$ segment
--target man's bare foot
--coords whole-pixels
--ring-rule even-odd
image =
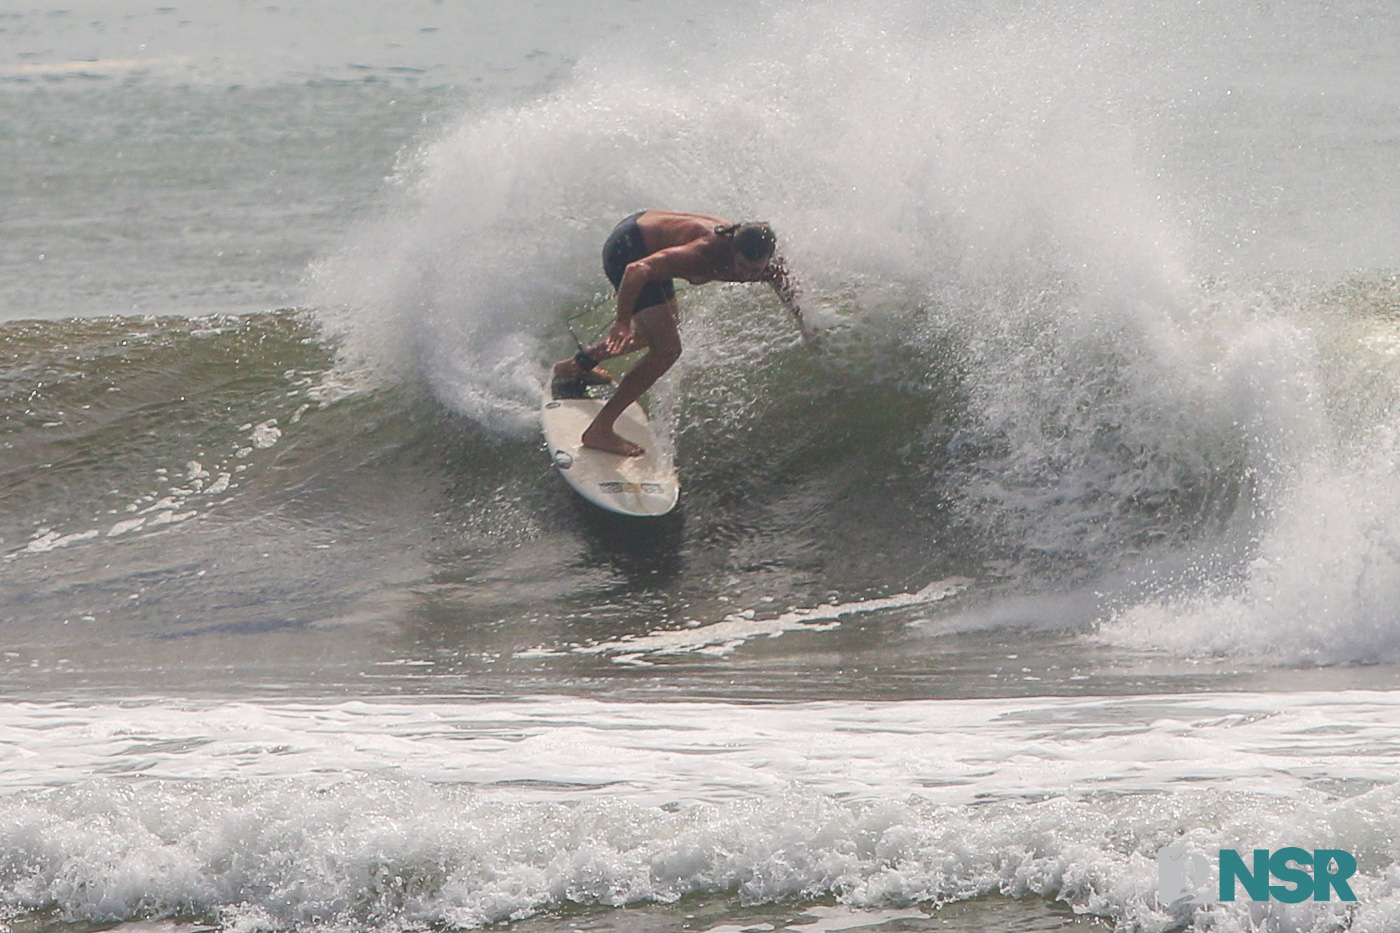
[[[574,360],[566,360],[554,365],[550,387],[551,399],[583,399],[588,397],[587,387],[593,385],[606,385],[614,382],[612,375],[598,367],[588,371],[583,370]]]
[[[555,364],[552,373],[554,380],[580,379],[586,384],[594,385],[607,384],[615,381],[613,376],[606,370],[596,365],[592,370],[584,370],[574,359],[566,359]]]
[[[582,372],[581,378],[584,383],[590,385],[606,385],[615,382],[615,378],[606,370],[596,365],[593,369]]]
[[[582,437],[582,446],[628,457],[642,456],[646,452],[642,447],[624,439],[614,431],[591,426],[584,433]]]

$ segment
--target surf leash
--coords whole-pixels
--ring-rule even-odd
[[[566,319],[566,326],[581,352],[585,350],[585,345],[576,332],[574,328],[574,321],[593,312],[591,310],[587,310]]]
[[[574,360],[585,373],[589,372],[598,366],[598,361],[589,355],[583,342],[574,329],[573,322],[579,318],[591,313],[591,311],[585,311],[566,319],[566,325],[578,348],[578,352],[574,355]]]

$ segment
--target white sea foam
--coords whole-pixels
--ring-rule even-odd
[[[80,542],[90,540],[99,536],[101,532],[95,529],[66,534],[62,534],[47,528],[41,528],[23,549],[24,553],[44,553]]]
[[[931,583],[914,592],[897,594],[892,596],[791,610],[771,616],[760,616],[755,610],[745,610],[728,615],[720,621],[682,629],[666,630],[570,648],[573,653],[610,655],[618,663],[647,664],[649,656],[700,653],[716,656],[729,654],[749,640],[763,636],[774,638],[788,632],[802,631],[819,632],[836,628],[845,617],[936,603],[960,592],[973,582],[964,578],[951,578]],[[544,656],[545,652],[539,648],[516,653],[518,657]],[[559,654],[556,649],[547,654]]]
[[[1357,465],[1309,469],[1277,503],[1270,527],[1263,532],[1242,574],[1200,583],[1195,587],[1122,610],[1102,626],[1098,635],[1110,644],[1171,650],[1176,653],[1230,655],[1289,665],[1304,663],[1388,662],[1400,659],[1400,494],[1389,444]]]
[[[1400,761],[1400,703],[1390,694],[1355,693],[802,704],[622,703],[556,698],[517,701],[183,704],[166,701],[105,706],[12,704],[0,710],[4,792],[0,800],[0,886],[11,909],[49,908],[91,920],[198,913],[219,918],[235,929],[317,926],[393,929],[434,922],[471,926],[571,903],[669,902],[689,893],[736,894],[749,902],[832,895],[848,906],[891,908],[998,892],[1056,898],[1139,929],[1163,930],[1174,918],[1155,904],[1155,849],[1171,843],[1204,849],[1297,846],[1346,848],[1361,862],[1351,929],[1383,930],[1400,912],[1395,775]],[[1265,910],[1275,928],[1311,928],[1341,908],[1310,904]],[[1219,929],[1253,929],[1246,906],[1224,905],[1196,918]]]

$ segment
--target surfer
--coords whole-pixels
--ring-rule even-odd
[[[604,270],[617,292],[617,316],[603,340],[554,366],[552,386],[554,397],[582,396],[584,383],[600,384],[613,381],[611,375],[597,367],[603,361],[644,348],[648,353],[623,376],[615,391],[581,437],[584,446],[627,456],[643,455],[643,449],[619,436],[614,429],[616,419],[672,366],[681,353],[679,314],[672,279],[683,278],[693,285],[711,282],[765,282],[772,286],[784,307],[794,316],[805,340],[813,340],[797,302],[798,287],[776,250],[776,239],[769,224],[758,222],[735,223],[712,215],[647,209],[621,221],[606,240],[603,251]]]

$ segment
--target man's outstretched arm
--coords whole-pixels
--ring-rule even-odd
[[[815,334],[808,326],[803,316],[799,301],[801,290],[800,284],[789,268],[783,257],[775,255],[763,272],[761,280],[767,282],[773,289],[780,302],[796,321],[804,340],[810,343],[815,339]]]

